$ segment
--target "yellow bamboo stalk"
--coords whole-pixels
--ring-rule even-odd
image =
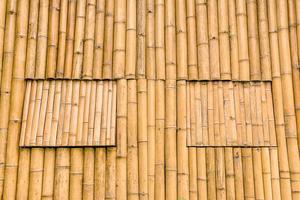
[[[26,61],[26,66],[25,77],[28,78],[34,78],[35,76],[35,66],[36,56],[37,34],[38,26],[39,6],[39,2],[40,1],[36,0],[34,1],[30,1],[30,9],[29,18],[28,37],[27,42]],[[2,57],[1,49],[3,45],[0,45],[0,57],[2,61],[2,59],[1,55]],[[2,62],[1,63],[0,65],[2,65]],[[5,1],[4,1],[2,2],[7,2]],[[2,12],[5,13],[5,12],[6,11]],[[5,21],[5,16],[4,19]]]
[[[91,89],[92,83],[91,81],[87,81],[86,88],[85,104],[84,107],[83,122],[83,126],[82,128],[83,130],[81,142],[81,145],[87,145],[89,130],[89,122],[90,108],[93,102],[91,102]],[[89,152],[88,154],[90,154]]]
[[[240,93],[239,88],[242,87],[242,84],[237,83],[233,83],[233,92],[234,98],[233,97],[234,105],[235,112],[233,111],[235,115],[235,117],[236,125],[235,123],[237,138],[237,142],[236,144],[240,146],[243,145],[243,140],[245,135],[242,134],[242,123],[241,112],[240,97]]]
[[[209,142],[213,142],[212,139],[215,139],[212,137],[210,137],[209,136],[212,126],[209,127],[209,122],[212,125],[213,121],[209,121],[209,119],[212,119],[212,110],[211,109],[208,115],[208,101],[209,103],[208,99],[212,97],[208,97],[208,83],[202,82],[204,83],[200,83],[201,90],[201,94],[202,102],[201,100],[202,113],[202,127],[203,143],[205,144],[209,144]],[[210,100],[210,104],[212,102],[211,98]],[[209,141],[209,137],[211,140],[212,141]],[[209,115],[210,113],[210,117]],[[213,133],[212,131],[211,133]]]
[[[45,78],[46,73],[46,69],[47,61],[46,63],[47,53],[47,47],[48,27],[48,22],[49,4],[49,0],[44,0],[46,1],[41,1],[39,4],[39,12],[37,40],[37,50],[35,66],[36,66],[35,74],[35,78],[41,78],[39,79]]]
[[[91,91],[90,104],[89,109],[88,124],[88,128],[87,143],[88,145],[92,145],[93,144],[94,130],[95,130],[94,128],[95,118],[96,104],[97,86],[97,82],[95,81],[94,80],[91,84]]]
[[[256,94],[256,98],[257,114],[258,137],[258,142],[259,146],[264,146],[264,133],[263,128],[262,109],[262,101],[261,103],[262,94],[261,87],[262,83],[257,83],[259,84],[255,85]]]
[[[71,148],[70,161],[71,165],[70,169],[69,192],[69,198],[72,199],[82,199],[83,195],[83,190],[82,192],[83,186],[83,165],[84,161],[83,154],[83,149],[81,148],[73,148],[72,150]]]
[[[71,111],[70,124],[68,141],[68,145],[70,146],[75,145],[76,139],[76,134],[78,115],[79,94],[80,88],[80,82],[78,81],[73,81],[72,90],[72,106]]]
[[[228,14],[229,26],[230,46],[230,57],[231,73],[232,77],[231,75],[232,80],[239,80],[239,73],[240,75],[239,66],[239,52],[238,45],[237,26],[236,11],[236,7],[235,0],[228,0]]]
[[[107,153],[106,168],[105,173],[106,171],[105,186],[105,198],[106,200],[111,199],[116,199],[116,149],[114,148],[109,148],[111,149],[107,149]]]
[[[191,80],[197,80],[198,78],[197,59],[197,46],[196,25],[195,0],[188,0],[186,3],[187,10],[186,13],[187,33],[187,48],[188,53],[187,56],[188,79]]]
[[[235,178],[234,161],[234,157],[233,152],[234,152],[233,148],[225,148],[225,164],[226,188],[226,199],[235,199],[236,197],[235,193],[236,191],[235,182]]]
[[[241,150],[242,154],[242,159],[243,175],[244,191],[244,195],[245,199],[251,199],[255,198],[255,190],[253,165],[253,158],[252,149],[250,148],[244,148]]]
[[[0,170],[0,195],[5,199],[15,199],[16,197],[17,177],[19,153],[18,142],[21,125],[22,109],[23,104],[21,103],[24,99],[25,89],[24,77],[25,71],[25,59],[26,55],[24,52],[26,51],[28,24],[29,2],[25,1],[18,2],[18,9],[16,9],[16,1],[7,1],[7,9],[6,24],[7,28],[4,35],[5,41],[3,48],[4,53],[3,64],[3,75],[10,76],[1,79],[1,86],[0,109],[3,113],[0,122],[0,129],[4,131],[3,135],[5,139],[1,138],[0,161],[1,165]],[[14,61],[12,64],[12,60],[8,59],[13,46],[14,46]],[[10,28],[15,28],[15,18],[16,20],[16,36],[14,35],[15,31]],[[7,73],[7,66],[11,69],[12,74]],[[8,114],[5,109],[3,111],[3,106],[7,107],[10,113]],[[7,78],[12,81],[10,82],[2,81]],[[9,102],[5,100],[8,96],[11,101]],[[14,39],[16,39],[15,44],[11,45]],[[11,88],[12,89],[7,90],[9,87],[11,83]],[[17,18],[16,16],[16,12],[18,12]],[[9,95],[10,90],[12,95]],[[7,150],[2,151],[2,148]],[[5,168],[5,175],[4,172],[4,166]]]
[[[165,84],[165,98],[166,102],[169,102],[166,104],[165,119],[165,140],[166,172],[166,199],[176,199],[177,191],[177,153],[176,155],[177,148],[177,144],[176,137],[177,139],[176,128],[176,119],[177,121],[176,114],[176,81],[171,80],[167,80]],[[168,74],[168,69],[167,71],[167,76]]]
[[[296,8],[295,6],[296,12],[296,20],[297,36],[298,52],[298,57],[300,57],[300,13],[299,15],[300,7],[300,3],[297,1],[295,1],[295,4]]]
[[[246,120],[246,111],[244,93],[244,84],[239,84],[238,90],[239,96],[238,102],[240,109],[239,111],[240,115],[241,128],[242,142],[243,145],[248,145],[247,131]]]
[[[233,159],[234,164],[235,182],[235,198],[238,200],[244,199],[244,190],[243,173],[243,169],[242,156],[242,152],[241,148],[234,148],[233,151],[234,161]]]
[[[0,19],[0,60],[2,61],[3,59],[3,47],[4,41],[5,29],[6,13],[6,6],[7,0],[4,0],[0,2],[0,14],[1,12]],[[1,82],[2,72],[2,68],[3,66],[1,61],[0,63],[0,84]]]
[[[48,148],[44,150],[44,164],[43,175],[42,199],[50,199],[54,197],[54,187],[55,169],[55,149],[51,148]]]
[[[213,100],[212,98],[213,104],[213,115],[214,133],[214,141],[213,145],[215,146],[220,145],[221,141],[220,124],[219,108],[218,103],[219,100],[218,93],[219,95],[218,90],[219,82],[213,82],[212,88],[213,90]]]
[[[218,94],[218,106],[217,104],[219,111],[219,120],[220,138],[220,145],[225,146],[226,146],[226,129],[225,122],[224,105],[224,95],[223,86],[224,86],[223,82],[220,81],[219,83]]]
[[[148,80],[147,83],[147,110],[150,112],[147,112],[147,121],[148,147],[148,167],[147,165],[148,171],[148,199],[150,200],[154,200],[155,196],[155,150],[156,152],[155,145],[155,80]]]
[[[226,1],[219,1],[218,4],[218,25],[219,31],[218,29],[219,45],[220,65],[220,69],[221,79],[224,80],[229,80],[231,79],[230,58],[230,43],[229,38],[230,34],[229,25],[230,24],[229,19],[229,4],[228,0],[224,0]]]
[[[250,80],[250,69],[249,62],[248,47],[248,43],[247,22],[247,17],[246,2],[243,0],[237,0],[236,3],[236,11],[237,25],[237,29],[239,56],[239,70],[240,74],[239,79],[243,81],[247,81]]]
[[[216,182],[216,163],[215,156],[216,158],[215,152],[215,148],[209,147],[207,148],[206,149],[206,163],[207,189],[207,198],[210,199],[215,199],[217,198],[216,189],[217,191]]]
[[[280,180],[280,174],[278,160],[278,151],[277,147],[271,147],[270,150],[270,156],[271,168],[272,186],[272,197],[275,199],[281,199],[282,194],[280,186],[281,182],[281,181],[286,182],[286,180]],[[285,188],[288,189],[290,188]]]
[[[188,180],[189,178],[189,187],[188,185],[189,191],[189,199],[192,200],[196,200],[198,197],[198,192],[197,187],[198,189],[197,180],[197,159],[196,148],[189,147],[188,150],[188,158],[189,164],[188,162],[189,175]]]
[[[107,117],[106,124],[106,128],[105,143],[103,144],[108,144],[110,143],[111,131],[112,112],[112,104],[113,94],[112,90],[113,90],[112,82],[109,82],[108,95],[107,112],[107,114],[106,119]],[[124,124],[126,124],[125,122]]]
[[[80,81],[80,89],[79,96],[78,111],[78,115],[76,127],[76,140],[75,144],[78,145],[80,145],[82,141],[83,134],[83,130],[84,114],[86,99],[87,93],[86,94],[87,87],[86,89],[87,84],[86,81]]]
[[[86,0],[79,0],[78,2],[77,0],[76,11],[76,20],[75,27],[74,42],[73,59],[72,78],[78,79],[81,78],[81,73],[82,69],[84,52],[83,53],[84,47],[84,37],[85,29],[86,7]]]
[[[105,187],[106,189],[105,183],[106,177],[105,179],[106,169],[106,149],[102,148],[96,148],[95,151],[95,156],[94,177],[95,175],[94,184],[95,184],[94,189],[94,195],[95,199],[105,199]]]
[[[58,120],[57,131],[56,144],[54,145],[60,145],[62,144],[63,136],[64,128],[63,130],[64,125],[63,123],[65,119],[64,118],[65,108],[66,104],[67,84],[69,81],[62,81],[61,96],[60,106]]]
[[[259,35],[259,41],[260,55],[260,59],[261,69],[262,77],[261,75],[262,80],[271,80],[272,76],[270,75],[272,74],[271,69],[271,62],[270,51],[269,34],[268,32],[269,28],[268,24],[267,7],[267,1],[263,0],[264,1],[258,1],[258,15]]]
[[[165,5],[164,0],[155,0],[155,38],[156,66],[156,78],[159,80],[164,80],[165,78],[165,70],[166,66],[165,59],[165,28],[164,24],[165,20],[165,11],[164,13]]]
[[[47,51],[47,58],[46,73],[46,77],[50,78],[54,78],[56,74],[57,56],[58,43],[59,23],[60,1],[58,0],[52,0],[49,6],[49,15],[48,19],[49,23],[48,28],[48,32]]]
[[[270,154],[270,149],[266,148],[262,148],[261,150],[262,166],[262,171],[264,190],[264,195],[265,199],[272,199],[272,178],[271,165],[273,165],[273,163],[271,163]],[[279,185],[276,185],[274,184],[275,188]],[[279,197],[274,197],[277,198]],[[280,189],[279,190],[280,192]]]
[[[165,135],[164,137],[165,131],[164,132],[165,124],[165,96],[164,89],[165,83],[161,80],[157,80],[156,83],[155,105],[155,122],[156,126],[155,141],[155,150],[156,148],[155,157],[155,199],[165,199],[165,187],[160,184],[165,182],[165,174],[164,165],[165,159],[164,150],[165,146],[164,143]]]
[[[126,62],[125,68],[125,72],[126,78],[135,78],[136,68],[136,41],[137,43],[136,34],[137,29],[136,24],[136,18],[137,20],[136,13],[136,1],[134,0],[127,0],[127,9],[126,14],[127,12],[126,29],[126,57],[125,64]]]
[[[30,173],[30,178],[28,195],[29,199],[41,199],[42,195],[42,184],[41,184],[43,180],[43,171],[44,153],[44,149],[42,148],[34,148],[36,149],[32,149],[31,153],[30,168],[29,175]]]
[[[136,80],[128,80],[127,97],[128,110],[127,111],[127,175],[128,179],[127,186],[127,198],[130,200],[134,200],[139,199],[138,168],[138,157],[137,126],[137,95]],[[120,99],[121,101],[125,99]],[[121,117],[123,116],[119,116],[117,117]],[[126,114],[125,116],[122,117],[126,117]]]
[[[202,105],[201,92],[201,88],[199,83],[196,83],[193,89],[194,89],[194,97],[195,101],[194,102],[195,106],[193,109],[191,106],[191,110],[194,109],[195,109],[195,119],[193,119],[193,124],[195,124],[194,129],[195,129],[194,134],[194,138],[193,136],[194,142],[192,142],[196,145],[200,145],[204,143],[203,138],[202,125],[203,127],[202,118],[202,110],[207,108],[203,108]],[[192,101],[191,104],[193,103]],[[193,127],[192,125],[191,127]],[[205,144],[207,144],[206,142]]]
[[[260,56],[258,28],[257,5],[257,1],[247,0],[246,5],[247,9],[247,13],[248,31],[247,29],[248,35],[249,54],[250,72],[250,76],[251,80],[261,80],[261,76],[260,59],[259,55]]]
[[[73,83],[75,82],[69,81],[67,83],[66,89],[65,106],[64,116],[63,123],[63,128],[62,145],[64,145],[65,146],[69,144],[69,140],[70,130],[70,122],[72,107],[72,91]]]
[[[103,54],[104,35],[104,31],[105,13],[105,0],[97,0],[96,5],[95,27],[94,33],[95,33],[94,39],[95,41],[94,47],[93,66],[93,78],[94,78],[98,79],[102,77]]]
[[[84,34],[84,42],[83,53],[84,51],[83,59],[82,78],[85,79],[91,79],[93,75],[93,69],[94,65],[93,64],[95,37],[95,28],[97,25],[95,24],[96,20],[96,0],[88,0],[86,3],[86,14]]]
[[[54,195],[54,199],[69,199],[69,184],[70,178],[69,180],[70,172],[70,149],[66,148],[60,148],[56,150],[55,170]]]
[[[176,50],[177,60],[177,67],[176,65],[177,71],[177,80],[180,79],[185,80],[188,78],[187,67],[187,53],[188,55],[187,48],[187,38],[186,17],[186,2],[183,0],[177,0],[176,3],[176,42],[177,46]]]
[[[227,195],[226,192],[226,179],[225,158],[224,151],[226,150],[223,148],[218,148],[215,150],[216,156],[216,190],[217,190],[216,194],[218,199],[225,199]]]
[[[200,105],[198,104],[196,104],[195,95],[195,84],[191,82],[192,83],[188,83],[188,98],[189,102],[188,106],[189,110],[189,125],[190,131],[188,135],[189,137],[189,141],[188,145],[193,146],[197,145],[196,144],[196,123],[197,118],[196,111],[197,110],[196,107]],[[201,129],[198,131],[202,130],[202,126]],[[199,122],[201,122],[200,119]],[[201,135],[202,137],[202,134]]]
[[[207,148],[197,148],[197,174],[198,192],[198,199],[208,199],[208,188],[207,173],[208,171],[206,165],[207,160],[206,159],[206,152]]]
[[[72,0],[68,2],[68,10],[67,23],[66,42],[66,50],[64,72],[64,77],[67,78],[71,78],[72,76],[73,57],[74,41],[75,23],[76,6],[77,2],[76,0]]]
[[[155,9],[154,0],[150,0],[146,1],[146,11],[147,9],[146,17],[146,73],[147,79],[155,79],[156,77],[155,55]]]
[[[263,141],[264,145],[270,145],[270,135],[271,131],[269,129],[268,109],[267,101],[266,90],[266,84],[262,83],[264,84],[261,84],[261,99],[262,113],[262,117],[263,135]]]
[[[252,145],[253,143],[253,134],[251,118],[251,109],[250,92],[250,85],[249,83],[245,83],[244,86],[244,100],[241,100],[244,102],[245,112],[245,119],[246,131],[247,145]]]
[[[219,47],[218,26],[218,4],[216,0],[208,0],[207,2],[207,6],[208,18],[207,16],[208,22],[208,30],[209,50],[209,63],[211,79],[213,80],[220,79],[220,70],[219,51]],[[226,66],[221,66],[224,67]]]
[[[16,198],[19,199],[28,199],[29,178],[30,176],[29,170],[30,164],[30,149],[21,149],[19,153],[18,171],[16,172],[18,173],[16,189],[17,189],[16,194]]]
[[[114,18],[114,36],[113,45],[114,43],[113,50],[113,77],[116,78],[123,78],[125,73],[125,63],[126,33],[126,0],[116,0],[115,3],[115,8],[114,13],[115,11]]]
[[[108,109],[109,99],[108,99],[110,95],[109,88],[110,87],[109,84],[111,83],[107,82],[104,82],[103,91],[103,99],[102,110],[101,123],[100,140],[100,144],[105,144],[106,140],[107,129],[108,113],[109,110]]]
[[[208,29],[207,20],[208,22],[207,15],[207,0],[196,0],[196,17],[197,37],[197,42],[198,62],[198,78],[201,80],[209,80],[210,78],[210,72],[209,74],[210,66],[210,62],[209,64],[210,58],[208,40]]]
[[[261,199],[259,198],[264,198],[264,190],[263,175],[262,162],[261,148],[255,148],[252,150],[253,160],[253,167],[254,173],[255,191],[255,197]],[[266,161],[265,159],[264,161]]]
[[[113,43],[114,25],[113,27],[114,17],[114,1],[106,1],[105,6],[105,21],[104,26],[105,24],[104,35],[104,44],[103,46],[104,50],[103,59],[102,74],[102,78],[107,79],[112,78],[112,65]]]
[[[64,1],[60,1],[60,5],[59,9],[60,14],[59,19],[58,40],[57,59],[57,65],[55,75],[55,77],[59,78],[63,78],[64,74],[65,54],[66,46],[67,26],[68,6],[68,0],[62,0]]]
[[[136,21],[137,25],[137,42],[136,53],[137,57],[136,66],[136,76],[139,78],[145,78],[146,69],[145,68],[145,56],[146,42],[145,38],[146,34],[146,1],[138,1],[136,7],[137,5],[137,17]]]
[[[82,196],[83,200],[93,200],[94,198],[94,176],[95,178],[94,169],[94,148],[85,148],[84,151],[84,161],[83,166],[84,164],[83,175],[83,183]]]
[[[97,91],[96,98],[95,115],[95,119],[94,126],[95,124],[94,131],[93,140],[93,144],[99,144],[100,142],[101,128],[102,122],[101,124],[102,118],[102,113],[103,93],[103,89],[104,85],[102,81],[98,82],[97,83],[96,89]]]

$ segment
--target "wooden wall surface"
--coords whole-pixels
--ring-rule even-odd
[[[300,64],[300,0],[0,0],[0,199],[6,200],[25,199],[129,199],[136,200],[165,199],[169,200],[224,199],[300,199]],[[63,83],[80,81],[85,85],[85,81],[112,81],[116,88],[116,147],[56,148],[23,148],[19,146],[26,86],[30,82],[46,82]],[[218,147],[208,146],[204,147],[188,146],[187,141],[189,110],[189,86],[199,84],[210,85],[216,81],[248,85],[252,81],[268,85],[272,91],[273,113],[276,136],[276,145],[260,147],[227,145]],[[209,133],[214,134],[221,129],[217,126],[209,125]],[[72,121],[76,133],[82,130],[79,125]],[[80,119],[84,120],[84,114],[79,110]],[[208,112],[207,116],[213,119],[212,112]],[[230,115],[229,120],[235,119]]]

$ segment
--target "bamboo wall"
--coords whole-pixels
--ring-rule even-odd
[[[300,159],[299,155],[300,141],[300,0],[91,0],[0,0],[0,195],[0,199],[8,200],[21,199],[170,199],[176,200],[201,199],[300,199]],[[64,147],[48,148],[40,146],[33,148],[20,146],[20,139],[27,136],[32,145],[39,141],[37,133],[46,134],[56,132],[59,139],[64,133],[64,127],[60,114],[67,109],[70,94],[66,88],[72,84],[72,100],[70,122],[70,132],[73,144],[84,142],[81,136],[89,133],[86,129],[91,122],[87,111],[96,112],[91,106],[98,103],[85,86],[105,82],[113,85],[116,99],[107,102],[107,108],[116,105],[115,117],[103,114],[107,120],[115,120],[115,147]],[[207,145],[188,145],[189,134],[192,130],[192,110],[199,112],[199,104],[192,103],[190,95],[196,85],[204,85],[210,95],[200,94],[200,99],[206,99],[209,105],[203,108],[208,113],[200,115],[210,119],[208,126],[208,138],[213,138]],[[225,91],[224,116],[229,143],[235,133],[233,126],[242,124],[253,127],[252,135],[255,140],[263,139],[265,146],[231,144],[219,145],[213,136],[223,133],[220,110],[213,99],[222,100],[221,95],[214,97],[214,88],[220,83],[219,89]],[[233,105],[238,102],[231,94],[230,85],[237,85],[241,88],[254,85],[266,86],[266,100],[273,104],[265,103],[263,94],[261,100],[261,110],[255,109],[260,107],[259,89],[255,90],[255,96],[243,91],[239,95],[249,94],[250,113],[255,113],[240,123],[238,118],[247,112],[233,112]],[[55,87],[57,91],[47,97],[47,108],[43,107],[43,90],[40,86]],[[264,133],[267,112],[269,118],[270,145]],[[94,122],[94,132],[103,125]],[[276,138],[272,137],[271,144],[272,127],[274,125]],[[247,136],[247,129],[242,129],[241,136]],[[20,136],[26,121],[25,135]],[[99,93],[99,99],[109,97]],[[28,117],[30,121],[31,128],[27,128]],[[32,85],[34,93],[27,91]],[[45,131],[39,131],[38,127],[44,127]],[[41,117],[49,120],[37,121]],[[194,101],[200,101],[198,95]]]

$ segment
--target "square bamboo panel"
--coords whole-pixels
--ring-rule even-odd
[[[187,146],[238,146],[245,147],[252,146],[256,147],[271,146],[276,146],[276,139],[272,97],[271,82],[242,82],[220,81],[215,81],[211,82],[187,82],[187,132]]]
[[[44,81],[41,80],[37,81],[27,81],[23,110],[22,125],[21,129],[20,146],[25,147],[34,147],[93,146],[114,146],[116,142],[116,83],[113,81],[84,81],[56,80]]]

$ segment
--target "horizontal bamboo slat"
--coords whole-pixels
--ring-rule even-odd
[[[276,135],[275,130],[273,104],[271,88],[271,82],[242,82],[220,81],[215,81],[211,82],[187,82],[186,91],[188,95],[187,99],[188,103],[180,106],[186,106],[188,119],[186,121],[188,129],[187,142],[187,146],[228,146],[276,146]]]
[[[116,83],[112,81],[73,81],[69,80],[63,81],[58,80],[46,81],[37,80],[39,81],[27,81],[23,111],[22,125],[21,129],[20,146],[25,147],[56,147],[79,146],[115,146],[116,126],[116,110],[117,106],[116,95]]]

